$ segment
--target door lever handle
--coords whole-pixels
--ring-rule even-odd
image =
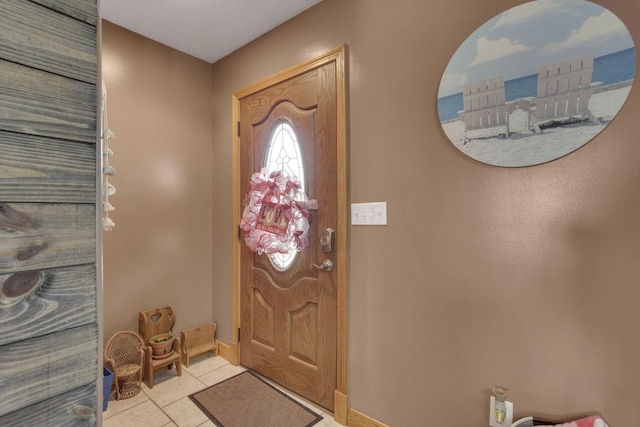
[[[311,270],[316,269],[322,271],[332,271],[333,269],[333,262],[330,260],[324,260],[322,264],[320,265],[314,264],[310,264],[310,266],[309,266]]]

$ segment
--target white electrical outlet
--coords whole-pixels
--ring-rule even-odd
[[[496,408],[496,403],[495,396],[490,396],[490,407],[489,422],[491,427],[510,427],[513,422],[513,403],[508,401],[502,402],[505,408],[500,408]],[[497,419],[497,413],[502,411],[501,418],[504,417],[503,419]],[[499,411],[495,410],[499,409]]]
[[[371,203],[355,203],[351,205],[351,225],[387,225],[387,221],[386,202],[375,202]]]

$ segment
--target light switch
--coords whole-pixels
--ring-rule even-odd
[[[351,205],[351,225],[387,225],[387,206],[386,202],[374,202],[370,203],[355,203]]]

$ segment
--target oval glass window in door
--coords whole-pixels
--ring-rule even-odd
[[[268,144],[267,144],[263,159],[263,167],[267,169],[267,175],[277,171],[282,171],[288,175],[296,177],[300,185],[301,193],[306,195],[305,178],[305,171],[301,148],[298,139],[297,135],[293,127],[288,121],[280,120],[276,124],[271,131]],[[285,254],[277,253],[268,255],[273,266],[279,270],[283,271],[289,268],[293,264],[298,251],[292,250]]]
[[[569,154],[588,142],[608,126],[626,101],[635,77],[636,51],[631,35],[621,20],[602,6],[583,0],[535,0],[514,7],[492,18],[470,35],[457,50],[446,67],[440,83],[438,95],[438,114],[443,130],[456,148],[478,161],[495,166],[514,167],[541,164]]]

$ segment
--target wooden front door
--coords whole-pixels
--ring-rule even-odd
[[[298,252],[280,255],[270,255],[253,252],[242,242],[240,250],[240,363],[330,410],[334,410],[334,394],[338,388],[338,329],[341,292],[338,286],[338,279],[344,266],[340,265],[344,253],[343,240],[335,237],[345,223],[338,213],[343,194],[339,161],[338,136],[339,129],[337,89],[338,71],[335,61],[321,61],[298,73],[290,73],[282,80],[276,80],[239,98],[239,128],[240,190],[244,195],[248,191],[251,176],[265,168],[270,172],[278,170],[299,178],[308,198],[317,200],[318,208],[310,210],[309,246]],[[332,229],[334,233],[332,245],[326,240]]]

